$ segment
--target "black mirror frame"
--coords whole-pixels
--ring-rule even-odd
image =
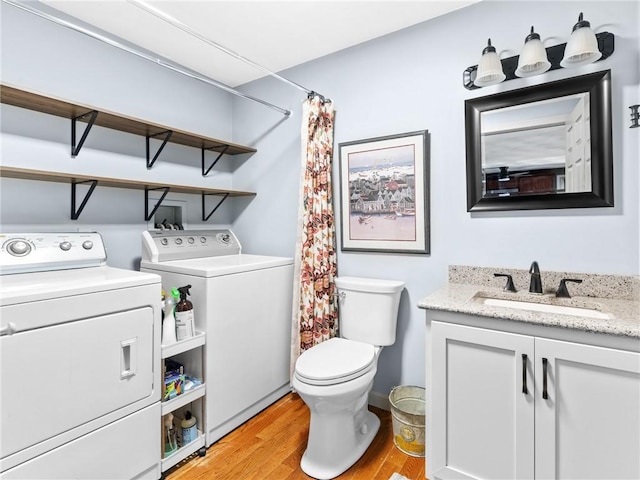
[[[467,198],[467,212],[571,208],[614,207],[611,102],[611,76],[610,69],[585,75],[518,89],[465,101],[466,150]],[[482,180],[481,123],[481,113],[510,106],[524,104],[579,93],[590,93],[590,112],[592,192],[549,194],[537,194],[522,196],[482,198]]]

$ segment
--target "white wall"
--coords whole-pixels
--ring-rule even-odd
[[[335,133],[334,205],[339,201],[338,143],[423,129],[431,133],[431,256],[342,252],[338,255],[338,274],[403,279],[408,284],[401,303],[397,344],[382,352],[374,390],[384,396],[394,384],[424,384],[424,313],[416,305],[419,299],[446,283],[448,264],[526,268],[536,259],[544,270],[630,274],[639,274],[639,132],[629,128],[629,107],[640,99],[639,78],[638,2],[481,2],[470,7],[283,72],[286,77],[333,99],[337,110]],[[466,212],[464,103],[466,99],[604,69],[612,69],[612,90],[615,198],[615,208],[522,211],[476,214]],[[269,201],[254,202],[239,215],[233,227],[250,251],[290,256],[295,244],[295,222],[300,156],[300,105],[305,95],[272,79],[264,79],[245,86],[247,92],[294,109],[294,117],[278,124],[271,116],[255,115],[250,106],[235,101],[234,130],[238,141],[253,144],[259,151],[251,165],[245,164],[235,172],[234,185],[239,188],[258,188]],[[462,87],[462,72],[467,66],[476,64],[489,36],[503,57],[517,55],[532,24],[548,46],[566,42],[581,10],[596,32],[609,31],[615,34],[616,51],[608,60],[576,70],[558,70],[536,77],[511,81],[471,92]],[[319,40],[330,33],[330,19],[322,19],[317,26]]]

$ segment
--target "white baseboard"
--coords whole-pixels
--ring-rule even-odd
[[[371,391],[368,397],[368,401],[369,405],[385,410],[390,411],[390,405],[389,401],[388,394],[381,393],[373,391]]]

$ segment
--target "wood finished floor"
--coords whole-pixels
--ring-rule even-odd
[[[205,457],[193,457],[166,472],[166,480],[305,480],[312,478],[303,473],[299,465],[306,446],[309,421],[309,410],[297,394],[290,393],[241,426],[209,447]],[[337,478],[341,480],[388,480],[395,471],[411,480],[425,480],[425,459],[404,454],[394,446],[391,415],[388,411],[369,407],[381,420],[381,427],[370,447],[355,465]]]

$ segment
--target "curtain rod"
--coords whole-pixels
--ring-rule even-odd
[[[194,72],[190,72],[177,65],[152,56],[118,42],[117,41],[65,20],[13,0],[1,0],[3,2],[78,32],[135,55],[139,57],[150,61],[168,69],[219,88],[239,97],[256,102],[275,110],[286,116],[291,116],[291,111],[272,104],[263,100],[241,92],[210,78]]]
[[[288,79],[257,63],[227,48],[205,36],[168,14],[154,7],[143,0],[128,0],[128,2],[151,14],[175,27],[192,36],[218,49],[227,54],[252,66],[263,71],[269,75],[298,89],[304,92],[310,97],[317,95],[324,101],[331,101],[320,94]]]

